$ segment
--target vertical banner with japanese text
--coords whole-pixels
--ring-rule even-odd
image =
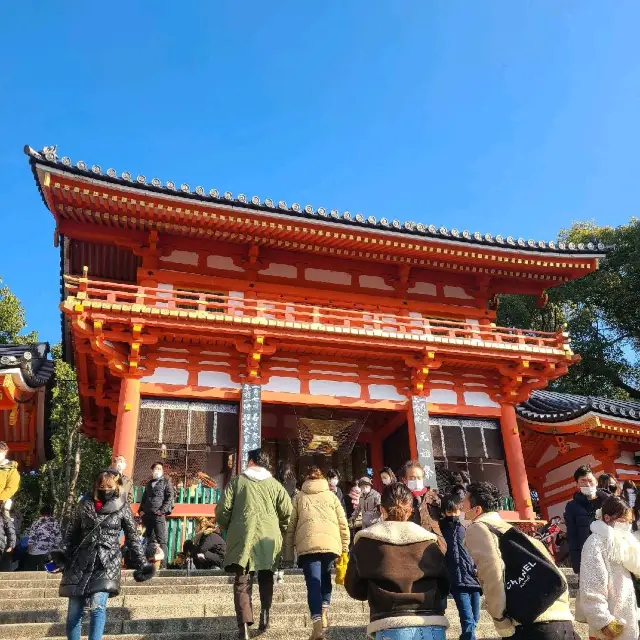
[[[413,396],[411,400],[412,406],[411,406],[418,456],[418,460],[424,469],[424,485],[432,488],[437,489],[437,483],[435,466],[429,421],[428,404],[427,398],[422,396]]]
[[[241,393],[240,416],[240,439],[238,469],[240,473],[246,469],[248,452],[261,447],[261,386],[253,384],[243,384]]]

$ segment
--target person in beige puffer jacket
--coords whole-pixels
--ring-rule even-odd
[[[328,482],[318,467],[311,467],[301,490],[293,499],[293,510],[284,541],[284,559],[289,562],[293,561],[294,546],[298,556],[298,564],[302,567],[307,587],[308,603],[313,624],[313,630],[310,640],[318,640],[324,637],[324,630],[328,625],[328,610],[330,603],[332,589],[331,578],[331,565],[335,559],[348,552],[350,537],[348,525],[343,507],[336,495],[329,488]]]

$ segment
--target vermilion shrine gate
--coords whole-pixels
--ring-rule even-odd
[[[139,482],[148,476],[150,463],[161,455],[187,486],[196,471],[205,471],[221,484],[241,467],[247,450],[262,443],[276,459],[302,464],[320,456],[352,478],[387,464],[395,468],[408,458],[421,458],[432,477],[446,467],[468,469],[473,480],[491,480],[516,502],[510,518],[534,518],[515,406],[565,372],[575,359],[566,334],[528,331],[495,326],[497,294],[526,293],[545,303],[547,289],[595,271],[603,247],[514,239],[300,205],[165,182],[57,157],[55,146],[39,152],[26,148],[41,196],[56,220],[56,242],[60,248],[66,351],[77,367],[85,432],[113,444],[114,452],[135,460],[134,475]]]

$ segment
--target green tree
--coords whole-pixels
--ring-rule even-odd
[[[565,326],[571,337],[573,350],[581,356],[581,361],[570,368],[568,374],[551,385],[553,389],[585,395],[593,395],[621,399],[640,399],[640,363],[638,357],[640,350],[640,220],[632,218],[629,223],[616,228],[596,226],[593,222],[578,222],[560,233],[559,240],[567,242],[603,242],[609,249],[597,272],[549,291],[549,301],[545,308],[537,308],[532,297],[514,295],[502,296],[497,321],[502,325],[546,331],[555,331]]]
[[[2,285],[2,280],[0,277],[0,345],[5,344],[23,344],[37,342],[38,339],[37,332],[33,331],[25,335],[21,332],[27,327],[25,311],[19,299],[15,296],[7,285]]]
[[[56,345],[53,349],[55,364],[55,384],[53,390],[51,417],[51,443],[54,457],[42,466],[43,494],[51,497],[56,517],[66,523],[79,496],[88,491],[96,474],[110,464],[111,450],[108,445],[86,437],[81,433],[82,419],[75,372],[71,366],[63,360],[61,345]]]

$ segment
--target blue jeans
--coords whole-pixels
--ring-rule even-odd
[[[461,633],[460,640],[475,640],[475,628],[480,619],[480,592],[476,590],[456,589],[452,589],[452,595],[455,601],[459,615],[461,627]]]
[[[446,628],[439,626],[427,626],[425,627],[410,627],[386,630],[376,632],[375,640],[446,640]]]
[[[336,557],[335,554],[327,553],[316,553],[314,554],[306,554],[299,556],[298,563],[303,569],[307,590],[308,604],[312,621],[320,619],[322,615],[322,606],[329,606],[331,599],[332,588],[331,575],[331,566]]]
[[[81,640],[81,629],[83,613],[88,602],[90,605],[90,627],[88,636],[88,640],[101,640],[103,635],[104,628],[106,620],[106,607],[109,594],[105,592],[99,592],[87,597],[70,597],[69,602],[66,626],[67,640]]]

